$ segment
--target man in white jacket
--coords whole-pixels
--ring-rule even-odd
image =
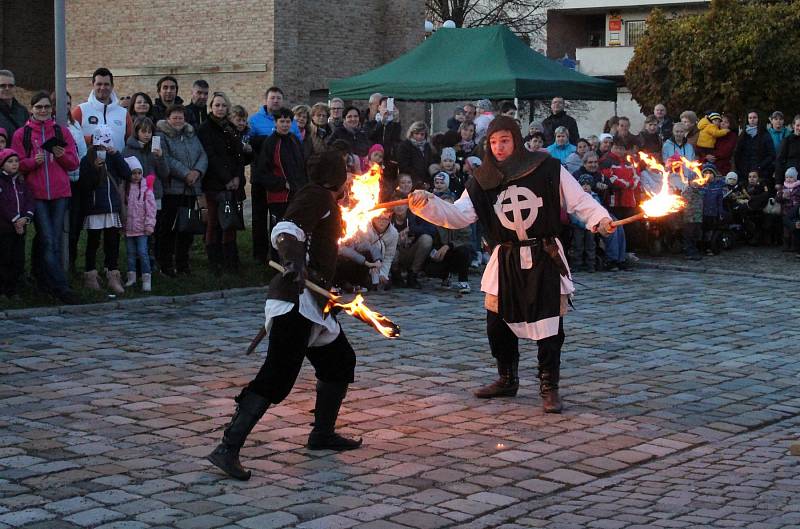
[[[107,127],[111,130],[114,148],[121,153],[125,149],[125,142],[132,132],[132,120],[126,109],[119,105],[118,99],[113,89],[114,87],[113,75],[107,68],[99,68],[93,73],[92,80],[93,89],[89,96],[87,101],[72,109],[72,118],[80,124],[88,145],[90,145],[92,136],[97,128],[102,125]]]
[[[351,240],[339,246],[339,261],[337,267],[337,277],[343,281],[359,284],[360,279],[354,279],[354,276],[368,274],[370,281],[370,289],[389,288],[391,267],[395,257],[399,236],[395,227],[391,225],[392,210],[388,210],[372,220],[366,231],[359,233]]]
[[[415,191],[410,196],[410,208],[413,213],[435,224],[458,230],[479,220],[493,251],[482,278],[481,289],[486,295],[487,333],[492,354],[497,362],[499,379],[475,392],[478,398],[515,396],[518,390],[519,338],[537,339],[540,392],[545,413],[561,413],[562,405],[558,391],[560,375],[560,357],[564,336],[562,317],[566,314],[569,296],[575,291],[563,251],[557,237],[561,226],[560,211],[562,207],[585,222],[587,228],[605,235],[614,231],[609,213],[582,188],[557,160],[542,152],[530,152],[525,149],[519,126],[510,117],[498,116],[487,129],[487,153],[459,200],[451,204],[425,191]]]

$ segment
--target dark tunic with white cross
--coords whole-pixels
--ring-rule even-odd
[[[498,246],[498,314],[508,323],[531,323],[559,316],[561,308],[560,273],[566,272],[555,241],[560,229],[560,164],[556,159],[548,157],[535,166],[526,174],[488,190],[482,189],[475,178],[468,181],[466,188],[489,244],[493,247]]]

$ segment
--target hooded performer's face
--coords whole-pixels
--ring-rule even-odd
[[[500,162],[504,161],[513,154],[515,145],[513,136],[511,132],[507,130],[499,130],[490,136],[489,143],[492,153],[496,159]]]

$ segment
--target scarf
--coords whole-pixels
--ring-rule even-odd
[[[757,126],[755,126],[747,125],[745,130],[747,134],[751,137],[755,137],[757,133]]]
[[[459,144],[461,148],[462,152],[472,152],[475,147],[475,141],[471,140],[462,140]]]
[[[425,145],[427,142],[427,140],[423,140],[419,141],[415,140],[412,138],[408,139],[412,144],[413,145],[422,152],[424,153],[424,149]]]

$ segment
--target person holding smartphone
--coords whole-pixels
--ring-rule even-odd
[[[66,304],[75,304],[80,301],[70,288],[62,263],[62,251],[61,239],[66,211],[71,194],[69,172],[78,168],[79,163],[76,145],[70,132],[57,125],[52,115],[53,101],[49,93],[43,91],[35,94],[31,100],[32,115],[26,124],[14,133],[11,146],[20,156],[20,171],[25,177],[25,181],[36,200],[34,219],[37,233],[35,240],[40,258],[36,260],[35,277],[42,282],[42,286]]]

